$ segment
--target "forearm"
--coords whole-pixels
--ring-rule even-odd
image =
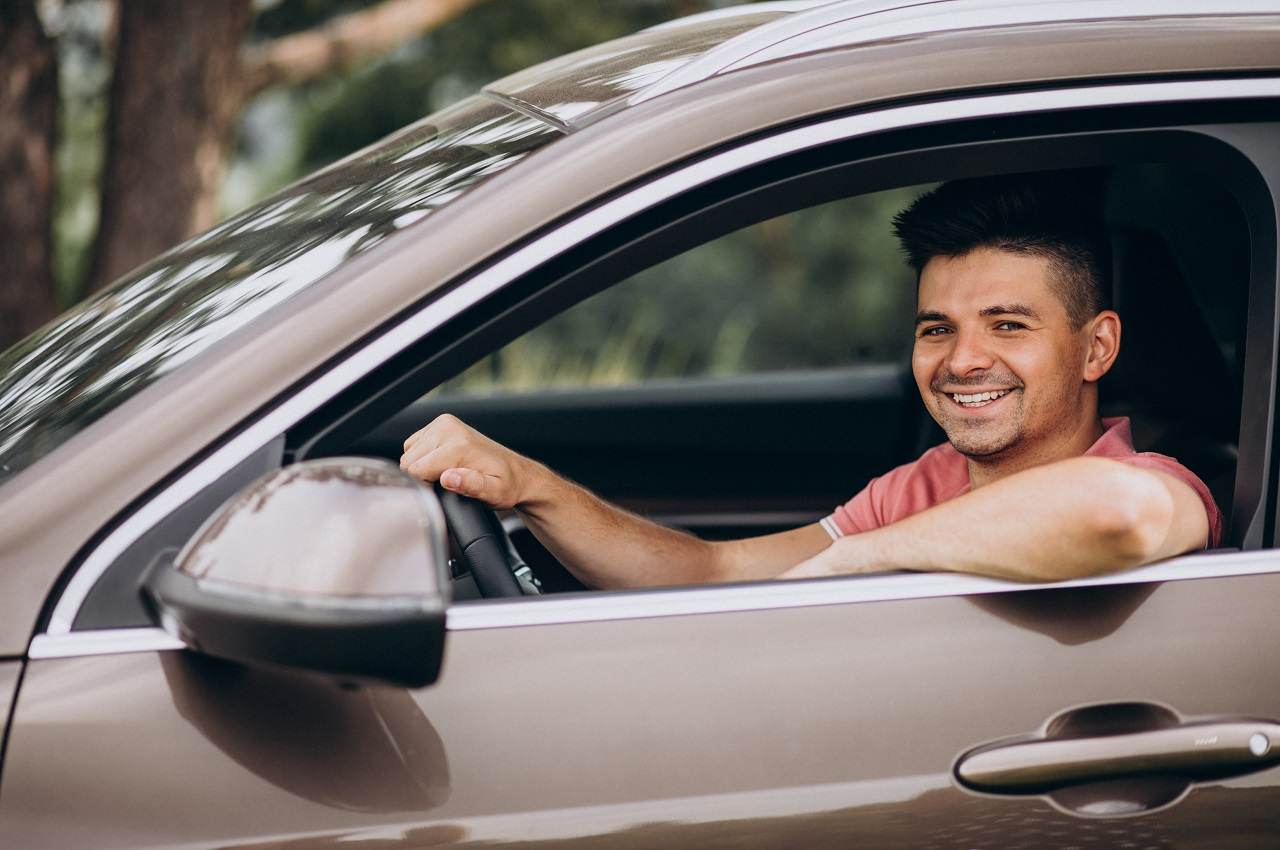
[[[611,504],[540,466],[530,476],[538,485],[517,507],[528,528],[567,569],[590,587],[617,588],[769,579],[824,550],[831,540],[816,523],[783,532],[741,540],[705,541],[685,532],[662,526]]]
[[[516,507],[527,527],[559,562],[588,586],[604,588],[638,587],[716,581],[715,546],[689,534],[659,525],[607,502],[582,487],[555,474],[539,465],[529,477],[537,483]]]
[[[1022,472],[888,526],[839,540],[823,558],[831,572],[872,572],[896,569],[940,570],[973,573],[1018,580],[1053,581],[1124,569],[1191,548],[1172,533],[1173,503],[1159,482],[1146,473],[1104,459],[1078,458]]]

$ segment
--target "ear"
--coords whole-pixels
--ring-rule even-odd
[[[1110,370],[1119,352],[1121,333],[1121,323],[1119,315],[1111,310],[1104,310],[1087,323],[1081,332],[1086,335],[1088,346],[1083,375],[1085,382],[1096,382]]]

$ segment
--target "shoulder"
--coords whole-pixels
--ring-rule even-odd
[[[837,508],[828,519],[841,535],[859,533],[890,524],[961,492],[968,487],[968,471],[963,458],[947,443],[931,449],[915,460],[901,465],[873,479],[846,504]]]
[[[887,524],[961,494],[969,488],[968,468],[964,458],[947,442],[930,449],[913,461],[902,465],[872,481],[868,488],[877,506],[883,521]]]
[[[1195,473],[1175,458],[1155,452],[1135,452],[1105,455],[1105,458],[1134,467],[1160,472],[1182,481],[1200,493],[1208,494],[1208,488]]]

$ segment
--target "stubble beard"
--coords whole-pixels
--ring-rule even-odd
[[[1000,421],[991,421],[975,417],[967,417],[956,411],[941,409],[934,417],[946,434],[948,440],[954,449],[967,458],[985,460],[1010,451],[1023,442],[1023,424],[1024,414],[1022,393],[1019,389],[1011,400],[1014,408]]]

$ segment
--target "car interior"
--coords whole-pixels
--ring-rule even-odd
[[[442,413],[451,413],[507,446],[540,460],[609,499],[664,522],[715,539],[768,533],[819,519],[877,475],[910,460],[945,437],[926,414],[911,379],[908,349],[896,361],[776,374],[643,382],[628,386],[467,393],[448,384],[397,413],[352,445],[354,452],[397,459],[404,438]],[[1139,163],[1105,168],[1106,214],[1113,241],[1113,304],[1124,319],[1123,354],[1102,385],[1103,416],[1129,416],[1137,449],[1175,456],[1207,482],[1228,523],[1235,485],[1249,267],[1248,226],[1231,194],[1207,175],[1165,164]],[[584,589],[512,516],[507,529],[548,592]],[[884,316],[910,341],[910,312]],[[456,598],[469,598],[470,587],[461,576]]]
[[[359,455],[398,461],[406,438],[441,413],[450,412],[495,440],[547,464],[605,498],[664,523],[713,539],[757,535],[815,522],[883,472],[913,459],[944,436],[925,413],[908,368],[915,278],[898,258],[887,227],[895,205],[933,184],[962,176],[1069,169],[1105,185],[1105,217],[1114,238],[1114,304],[1123,320],[1122,355],[1101,386],[1103,416],[1130,416],[1137,449],[1175,456],[1207,482],[1226,518],[1225,548],[1258,548],[1267,532],[1268,393],[1245,393],[1242,388],[1269,381],[1274,330],[1274,212],[1265,183],[1249,160],[1208,132],[1189,131],[1145,111],[1100,111],[1095,114],[925,128],[829,145],[739,172],[666,201],[590,238],[475,304],[312,413],[130,547],[82,606],[75,628],[144,623],[136,598],[136,577],[164,546],[177,547],[221,501],[273,466],[321,457]],[[840,282],[866,300],[862,325],[883,338],[874,346],[841,339],[836,357],[785,360],[793,350],[811,348],[812,326],[770,343],[783,359],[718,372],[691,354],[674,366],[661,355],[687,342],[690,326],[714,337],[746,297],[741,277],[773,293],[755,306],[768,314],[810,275]],[[732,283],[694,309],[676,299],[690,268],[678,264],[727,241],[757,238],[762,230],[807,235],[823,209],[828,221],[856,211],[860,224],[837,237],[878,262],[859,285],[835,254],[792,250],[783,275],[753,254],[721,276]],[[592,353],[626,330],[633,313],[656,304],[645,362],[668,365],[627,375],[503,384],[504,369],[537,370],[526,343],[541,333],[544,354],[560,345]],[[511,515],[503,525],[548,594],[585,590]],[[818,301],[786,305],[794,314],[838,321],[861,312],[825,290]],[[585,342],[565,330],[594,324],[570,319],[603,303],[614,323]],[[481,597],[464,564],[454,561],[454,600],[463,603]],[[756,341],[748,334],[739,348],[750,352]],[[635,297],[608,301],[630,287]]]

